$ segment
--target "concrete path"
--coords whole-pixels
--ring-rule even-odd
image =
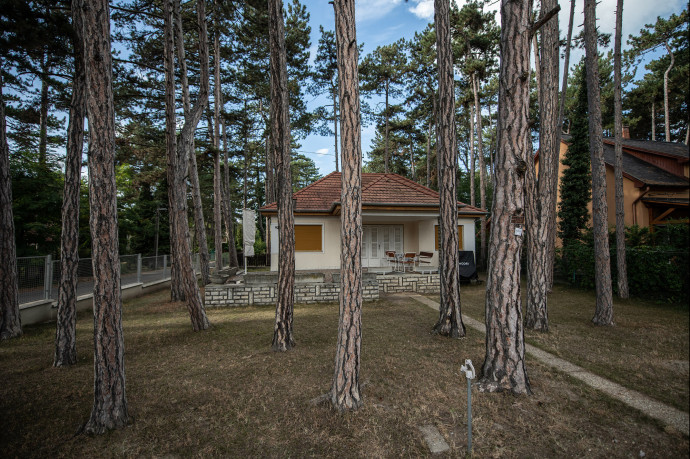
[[[526,343],[526,352],[540,362],[567,374],[641,412],[665,425],[670,426],[687,436],[690,435],[690,417],[688,413],[682,411],[664,404],[636,391],[624,387],[618,384],[596,375],[578,366]],[[439,305],[436,301],[415,293],[406,293],[405,296],[413,299],[438,311]],[[487,332],[484,324],[463,314],[462,318],[465,325],[483,333]]]

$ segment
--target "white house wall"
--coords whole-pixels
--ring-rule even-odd
[[[295,269],[300,270],[340,269],[340,221],[339,217],[313,217],[295,216],[295,225],[303,224],[316,225],[323,225],[323,243],[321,252],[307,252],[295,251]],[[278,221],[277,217],[271,217],[271,271],[277,271],[278,267],[278,251],[279,247],[278,232]]]
[[[295,268],[301,270],[340,269],[340,218],[336,216],[313,217],[295,216],[295,224],[318,224],[323,225],[323,252],[295,252]],[[435,226],[437,222],[437,217],[419,220],[415,219],[407,222],[393,222],[382,219],[365,219],[362,224],[370,225],[403,224],[403,251],[411,252],[429,251],[435,253],[430,265],[438,267],[438,253],[435,249]],[[458,224],[463,226],[463,251],[475,251],[475,224],[473,218],[458,218]],[[270,221],[271,235],[271,271],[278,271],[278,252],[279,246],[277,217],[271,217]]]

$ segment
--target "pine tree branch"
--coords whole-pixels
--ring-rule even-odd
[[[544,15],[531,26],[530,31],[530,37],[532,36],[547,22],[560,11],[561,8],[559,4],[557,6]]]

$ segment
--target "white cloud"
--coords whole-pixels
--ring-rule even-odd
[[[321,155],[325,155],[329,153],[329,149],[327,148],[321,148],[316,151],[317,154]]]
[[[434,0],[415,0],[416,5],[408,10],[416,16],[421,19],[433,20],[434,14]]]
[[[433,21],[434,17],[434,0],[412,0],[415,2],[415,6],[408,8],[409,11],[419,18]],[[500,1],[495,1],[485,7],[485,11],[498,11],[500,7]],[[467,0],[454,0],[459,9],[468,2]]]
[[[402,0],[357,0],[355,9],[357,21],[367,21],[379,19],[391,12],[396,6],[400,4]]]

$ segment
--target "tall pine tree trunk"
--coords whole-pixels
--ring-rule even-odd
[[[226,124],[223,120],[222,125],[223,139],[224,161],[223,194],[223,218],[225,222],[226,238],[228,242],[229,254],[229,267],[238,267],[238,262],[237,251],[235,243],[233,210],[232,206],[230,188],[229,159],[229,152],[227,146],[227,139]]]
[[[614,95],[615,163],[614,171],[615,187],[616,233],[616,247],[618,282],[618,296],[625,299],[629,297],[627,277],[626,249],[625,245],[624,198],[622,168],[622,120],[621,53],[622,18],[623,8],[623,0],[618,0],[616,12],[616,27],[614,43]]]
[[[79,257],[78,253],[79,243],[79,216],[81,167],[84,138],[84,121],[86,104],[82,14],[77,0],[72,1],[72,13],[74,60],[74,74],[69,118],[63,201],[61,212],[62,216],[61,249],[61,262],[55,344],[53,366],[71,366],[77,362],[76,341],[76,307]]]
[[[294,300],[295,266],[294,229],[290,159],[290,135],[285,36],[282,7],[282,0],[269,0],[270,77],[271,83],[271,129],[272,149],[278,177],[278,200],[279,250],[277,300],[272,347],[274,351],[287,351],[295,345],[292,328]]]
[[[430,119],[429,122],[426,147],[426,179],[425,186],[430,188],[430,167],[431,163],[430,158],[431,150],[430,146],[431,144],[432,126],[432,122]]]
[[[603,157],[603,146],[598,61],[596,21],[596,0],[585,0],[585,20],[584,24],[588,97],[589,129],[589,138],[592,178],[592,211],[594,246],[595,269],[596,305],[595,315],[592,320],[596,325],[613,325],[613,309],[607,219],[606,187],[605,168]]]
[[[527,285],[526,328],[542,331],[549,331],[547,306],[548,272],[551,268],[552,262],[549,257],[551,245],[555,243],[555,233],[556,195],[558,172],[558,153],[560,136],[558,132],[558,86],[559,40],[558,17],[554,16],[544,24],[541,32],[542,44],[540,63],[539,101],[540,105],[540,137],[539,177],[537,181],[535,165],[531,152],[527,163],[526,198],[527,224]],[[542,0],[541,10],[542,18],[557,5],[556,0]],[[539,54],[535,48],[535,55]]]
[[[475,179],[475,138],[474,140],[475,132],[474,115],[472,106],[469,106],[470,138],[470,166],[468,171],[470,179],[470,205],[474,207],[476,204]]]
[[[668,86],[669,76],[668,76],[675,63],[674,54],[671,49],[667,40],[664,44],[666,49],[669,54],[670,58],[670,62],[669,66],[664,73],[664,111],[665,133],[665,142],[671,142],[670,129],[669,97],[669,90]]]
[[[656,101],[652,100],[651,113],[651,140],[654,141],[656,140],[656,119],[655,102]]]
[[[41,166],[45,167],[47,163],[47,139],[49,103],[49,86],[48,75],[49,69],[47,52],[44,49],[41,59],[41,79],[39,129],[39,150],[38,159]]]
[[[450,13],[449,2],[442,0],[434,0],[436,35],[439,90],[438,105],[438,131],[439,153],[437,159],[439,183],[439,245],[440,301],[439,318],[433,329],[434,333],[455,338],[465,337],[465,327],[462,321],[461,313],[460,292],[458,267],[459,247],[457,217],[458,212],[456,190],[457,155],[456,151],[455,108],[452,55],[450,31]]]
[[[340,412],[358,409],[363,403],[359,380],[361,349],[362,267],[361,259],[362,243],[361,194],[361,164],[362,160],[358,65],[358,51],[355,22],[355,0],[334,0],[336,45],[339,81],[339,97],[341,105],[341,152],[342,156],[341,195],[341,251],[339,324],[331,396],[332,405]]]
[[[110,19],[109,6],[107,0],[95,0],[86,5],[80,4],[83,14],[83,29],[87,95],[86,100],[89,129],[89,184],[90,226],[92,241],[92,263],[94,282],[93,302],[94,320],[94,400],[91,416],[83,428],[86,433],[101,434],[108,430],[125,426],[129,420],[125,387],[124,340],[122,328],[122,303],[121,292],[115,171],[115,121],[112,85],[112,71],[110,37]]]
[[[569,62],[571,46],[572,34],[574,17],[575,7],[575,0],[571,0],[571,4],[566,44],[564,60],[562,85],[561,86],[561,95],[559,107],[559,122],[558,127],[559,143],[563,130],[564,112],[569,70]],[[551,286],[552,284],[552,278],[551,280]]]
[[[479,81],[475,72],[472,79],[473,81],[473,91],[474,95],[477,137],[477,150],[479,162],[480,174],[480,208],[486,209],[486,171],[483,148],[483,135],[481,109],[479,95]],[[480,267],[485,270],[486,264],[486,216],[480,217]]]
[[[338,121],[337,98],[337,87],[333,87],[332,90],[333,110],[334,122],[334,145],[335,167],[335,171],[339,173],[339,159],[338,136]]]
[[[213,138],[214,150],[214,178],[213,182],[214,196],[214,244],[216,256],[215,271],[217,274],[223,267],[222,228],[222,213],[221,208],[222,200],[220,154],[220,116],[222,104],[220,70],[220,43],[218,25],[218,17],[220,10],[216,3],[215,14],[214,53],[214,134]]]
[[[195,233],[199,249],[199,262],[203,286],[210,283],[210,260],[206,232],[206,226],[203,211],[195,148],[194,132],[204,109],[208,101],[209,84],[208,71],[208,43],[199,43],[201,65],[200,88],[199,97],[193,111],[190,107],[191,103],[190,99],[183,29],[180,8],[180,0],[174,0],[174,17],[176,28],[177,49],[180,68],[180,77],[185,121],[177,146],[179,150],[178,155],[189,162],[188,174],[192,191]],[[204,34],[206,34],[206,25],[204,21]]]
[[[498,143],[496,155],[494,200],[489,248],[489,264],[487,273],[486,312],[486,355],[478,388],[483,391],[509,391],[520,394],[531,393],[530,385],[525,366],[525,349],[520,296],[520,255],[523,242],[522,227],[525,218],[524,185],[530,141],[529,110],[530,35],[529,30],[530,0],[501,2],[501,57],[499,78]]]
[[[0,73],[0,340],[8,339],[21,336],[22,332],[18,295],[18,281],[16,255],[14,223],[12,205],[12,192],[9,155],[9,148],[6,135],[6,121],[3,94],[2,96],[3,82],[2,76]],[[0,67],[3,62],[0,58]]]
[[[176,286],[179,297],[174,299],[185,301],[194,331],[208,329],[209,323],[203,305],[193,265],[187,216],[187,204],[185,179],[190,161],[183,148],[176,148],[176,128],[174,82],[173,0],[164,0],[164,50],[166,77],[165,99],[166,103],[166,143],[168,158],[168,172],[169,212],[171,243],[171,251],[174,256],[176,275],[171,281],[180,283]],[[200,27],[200,56],[202,64],[202,76],[199,99],[190,114],[195,128],[204,107],[203,100],[208,98],[208,53],[206,31],[205,1],[197,0],[197,14]],[[183,130],[193,131],[192,124],[185,122]]]
[[[389,174],[389,160],[390,156],[389,143],[389,82],[390,81],[386,80],[385,85],[385,147],[384,168],[384,172]]]

